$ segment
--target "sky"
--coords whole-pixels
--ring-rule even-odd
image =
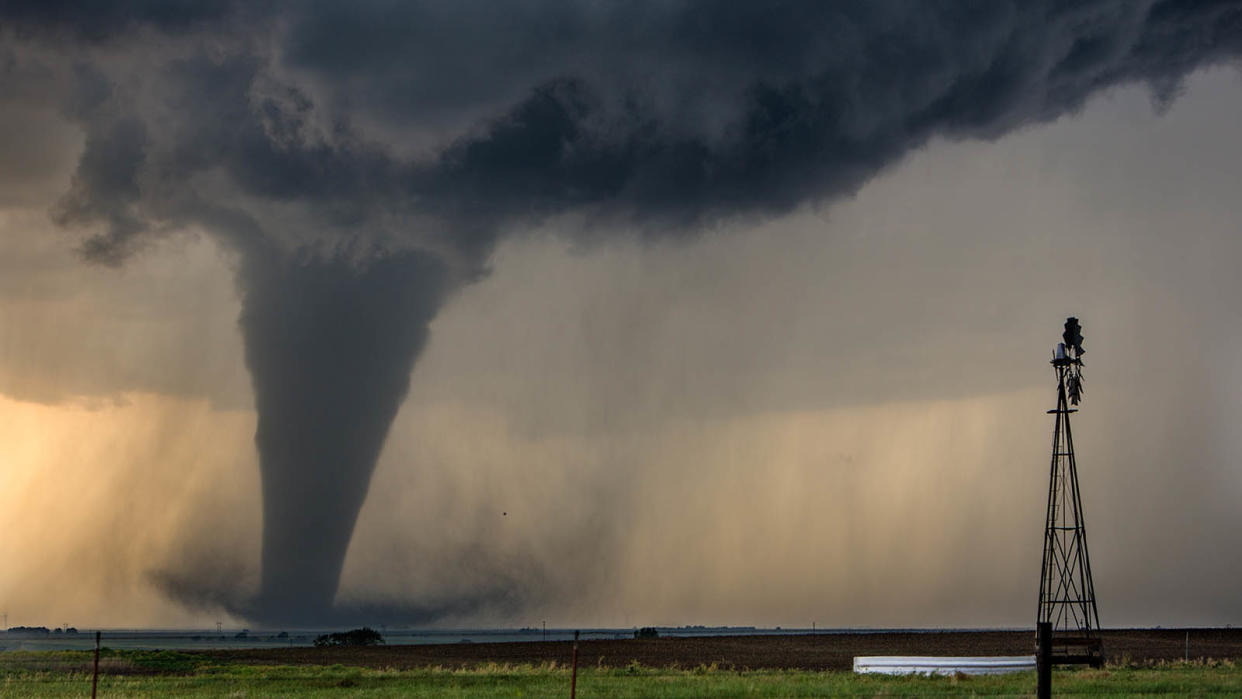
[[[136,3],[7,3],[0,41],[0,604],[11,625],[188,626],[366,622],[459,625],[1030,626],[1035,614],[1056,383],[1047,361],[1069,314],[1084,325],[1085,395],[1073,425],[1100,618],[1105,626],[1242,624],[1236,532],[1242,524],[1242,320],[1238,312],[1242,165],[1242,8],[1233,3],[1087,3],[1073,10],[1030,3],[967,6],[784,4],[758,17],[720,3],[525,3],[499,10],[471,3],[171,5]]]

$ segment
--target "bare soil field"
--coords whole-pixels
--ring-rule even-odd
[[[691,668],[715,664],[724,669],[768,669],[851,670],[854,655],[915,655],[950,656],[1034,654],[1034,631],[947,632],[731,636],[619,640],[581,640],[578,660],[583,666],[624,667],[636,661],[643,666]],[[568,664],[571,659],[571,642],[509,642],[386,646],[362,648],[297,648],[195,651],[214,660],[267,665],[342,665],[401,669],[425,667],[463,668],[489,664]],[[1186,653],[1186,634],[1189,632],[1189,658],[1242,659],[1242,629],[1138,629],[1104,631],[1104,648],[1108,661],[1141,663],[1182,659]]]

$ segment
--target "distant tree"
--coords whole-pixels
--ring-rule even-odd
[[[315,647],[332,647],[351,646],[351,647],[380,645],[385,643],[380,633],[368,627],[364,627],[349,631],[320,635],[314,641]]]
[[[658,638],[659,636],[657,629],[653,627],[644,627],[634,631],[634,638]]]

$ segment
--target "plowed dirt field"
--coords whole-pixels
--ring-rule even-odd
[[[720,668],[743,669],[851,670],[854,655],[928,655],[951,656],[1021,655],[1034,654],[1034,631],[951,632],[730,636],[620,640],[583,640],[579,647],[579,664],[621,667],[636,661],[644,666],[689,668],[716,663]],[[201,651],[202,655],[226,661],[269,665],[336,664],[382,668],[467,667],[490,663],[511,664],[570,663],[572,650],[570,642],[511,642],[387,646],[364,648],[291,648]],[[1167,629],[1159,630],[1114,630],[1104,632],[1104,649],[1109,662],[1127,660],[1137,662],[1182,659],[1186,653],[1186,630]],[[1190,629],[1189,656],[1193,658],[1242,659],[1242,629]]]

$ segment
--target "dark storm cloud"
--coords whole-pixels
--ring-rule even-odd
[[[5,0],[0,6],[0,12],[20,33],[50,37],[66,36],[87,41],[102,41],[127,31],[149,27],[161,31],[178,33],[190,31],[202,25],[228,16],[240,3],[227,1],[171,0],[131,0],[127,2],[86,2],[71,0]]]
[[[1136,80],[1151,84],[1158,100],[1169,100],[1189,70],[1236,58],[1242,50],[1242,7],[1239,3],[1170,1],[1152,3],[692,2],[630,3],[291,3],[287,5],[167,3],[4,4],[13,51],[40,52],[70,86],[62,108],[87,136],[71,188],[55,211],[60,223],[99,226],[83,249],[89,259],[119,263],[150,234],[201,224],[240,253],[241,323],[259,411],[258,435],[265,497],[264,588],[256,615],[275,621],[322,616],[335,592],[342,559],[378,455],[435,312],[452,290],[480,274],[499,235],[564,212],[633,225],[653,236],[678,236],[728,216],[774,214],[855,191],[876,173],[934,137],[989,138],[1074,111],[1100,89]]]
[[[137,119],[124,118],[113,123],[91,123],[84,150],[69,192],[60,202],[54,214],[57,223],[65,226],[99,219],[107,223],[107,233],[91,238],[85,245],[83,251],[88,258],[107,263],[119,263],[129,251],[129,242],[147,227],[133,209],[141,194],[138,181],[139,172],[144,163],[147,134],[144,124]]]
[[[1237,56],[1242,38],[1241,12],[1235,3],[1080,4],[1059,8],[1037,3],[962,5],[911,3],[785,3],[765,7],[706,2],[603,8],[578,2],[492,8],[474,4],[364,3],[359,6],[295,5],[286,29],[254,29],[273,33],[273,44],[248,45],[241,55],[179,58],[160,77],[177,121],[151,164],[172,185],[202,171],[220,170],[239,191],[265,201],[304,203],[357,236],[360,227],[383,228],[401,238],[462,250],[469,262],[486,253],[498,231],[515,222],[581,209],[638,222],[653,231],[672,232],[740,212],[782,212],[802,202],[853,191],[883,167],[932,137],[994,137],[1023,124],[1055,118],[1077,108],[1098,89],[1130,80],[1146,80],[1163,96],[1193,67]],[[477,117],[422,160],[400,159],[357,123],[376,122],[415,133],[442,118]],[[91,249],[124,248],[135,222],[123,218]],[[108,221],[120,192],[109,185],[79,192],[104,200],[93,207]],[[108,183],[90,171],[117,166],[83,158],[80,179]],[[309,133],[314,120],[326,123],[327,135]],[[277,66],[287,85],[267,80]],[[704,126],[708,113],[722,123]],[[413,216],[432,218],[410,226]]]

